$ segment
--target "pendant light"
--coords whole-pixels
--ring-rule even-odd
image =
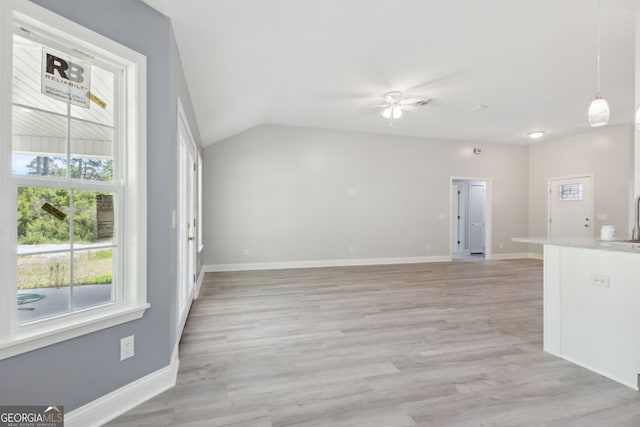
[[[606,125],[609,121],[610,113],[608,102],[600,96],[600,59],[601,37],[601,27],[600,4],[600,0],[598,0],[598,19],[597,42],[597,90],[595,99],[591,103],[588,110],[588,119],[590,126],[595,127]]]

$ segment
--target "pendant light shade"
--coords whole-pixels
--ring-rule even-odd
[[[595,127],[606,125],[608,123],[610,116],[610,112],[608,102],[604,99],[598,96],[591,102],[588,111],[588,119],[590,126]]]
[[[605,126],[609,121],[610,113],[608,102],[600,96],[600,59],[601,35],[600,0],[598,0],[598,16],[597,39],[597,55],[596,59],[597,73],[597,84],[596,97],[591,103],[588,110],[588,120],[591,127]]]

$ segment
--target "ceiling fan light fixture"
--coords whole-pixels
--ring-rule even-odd
[[[606,100],[598,96],[591,102],[588,111],[588,119],[590,126],[595,127],[603,126],[607,124],[609,120],[610,116],[610,111],[608,103]]]
[[[402,117],[402,111],[400,107],[396,106],[389,106],[391,107],[387,107],[383,110],[382,115],[385,119],[391,119],[393,116],[393,119],[397,119]]]

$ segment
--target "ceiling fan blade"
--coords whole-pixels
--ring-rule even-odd
[[[410,112],[416,112],[421,110],[417,107],[413,105],[402,105],[400,108],[405,111]]]
[[[418,97],[407,98],[403,99],[400,103],[402,106],[411,105],[425,105],[431,101],[431,99],[422,96],[418,96]]]
[[[405,93],[419,93],[427,89],[431,90],[448,86],[462,78],[464,74],[460,71],[456,71],[451,73],[442,75],[432,76],[430,79],[414,85],[410,87],[406,88]]]

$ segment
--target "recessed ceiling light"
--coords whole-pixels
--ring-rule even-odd
[[[532,139],[538,139],[544,136],[545,132],[543,131],[533,131],[526,134]]]

